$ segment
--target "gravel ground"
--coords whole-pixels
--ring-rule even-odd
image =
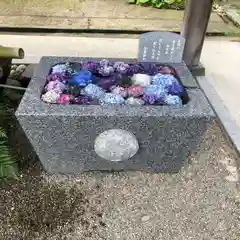
[[[196,154],[192,157],[190,166],[183,169],[180,173],[175,175],[161,174],[149,174],[141,172],[103,173],[88,173],[73,177],[60,175],[44,175],[44,179],[51,184],[63,182],[69,185],[79,183],[87,189],[95,189],[98,185],[98,196],[101,200],[100,208],[103,213],[103,220],[107,227],[99,229],[99,233],[102,238],[90,238],[92,239],[151,240],[149,239],[180,240],[235,240],[239,239],[240,231],[240,197],[238,185],[238,180],[237,161],[239,160],[228,141],[223,137],[218,126],[214,128],[208,131],[205,135],[200,147],[201,151]],[[93,194],[92,200],[96,198]]]

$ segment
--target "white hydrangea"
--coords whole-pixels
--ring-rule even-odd
[[[58,100],[60,96],[58,92],[57,94],[56,92],[52,90],[50,91],[49,91],[42,95],[42,97],[41,97],[43,101],[50,103],[57,103]]]

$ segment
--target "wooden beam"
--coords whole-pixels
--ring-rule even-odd
[[[183,58],[185,62],[190,68],[194,66],[199,66],[200,58],[208,24],[210,18],[213,2],[213,0],[187,0],[187,5],[185,11],[184,18],[184,22],[181,34],[186,39],[186,43]]]

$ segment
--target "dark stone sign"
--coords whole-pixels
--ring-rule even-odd
[[[140,38],[138,58],[139,63],[140,62],[148,62],[169,63],[178,63],[182,61],[184,47],[185,43],[185,39],[178,34],[173,33],[169,32],[149,32],[151,33],[146,33],[141,35]]]

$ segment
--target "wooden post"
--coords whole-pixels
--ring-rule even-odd
[[[187,0],[187,5],[185,10],[184,19],[184,24],[182,29],[181,34],[186,40],[186,43],[183,56],[183,59],[190,69],[195,66],[199,65],[200,58],[208,24],[210,18],[213,2],[213,0]]]

